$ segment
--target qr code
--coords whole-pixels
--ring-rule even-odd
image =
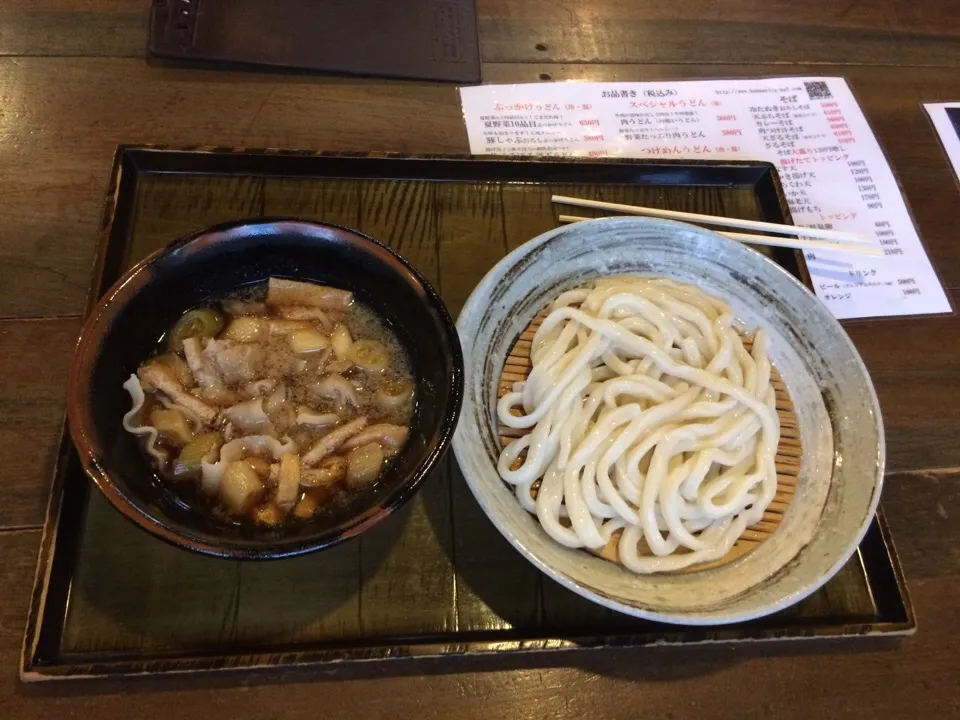
[[[823,81],[810,81],[804,83],[808,96],[810,100],[819,100],[832,99],[832,94],[827,83]]]

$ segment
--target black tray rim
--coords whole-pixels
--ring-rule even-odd
[[[845,622],[824,626],[798,624],[781,628],[729,626],[671,629],[663,632],[503,640],[498,631],[461,634],[461,643],[432,637],[420,643],[409,637],[348,648],[325,644],[301,645],[299,650],[259,648],[259,652],[238,648],[236,653],[168,652],[128,658],[115,653],[73,655],[76,660],[47,659],[41,647],[55,628],[50,627],[47,599],[54,573],[73,572],[62,552],[57,555],[57,542],[62,534],[83,533],[81,513],[64,516],[64,505],[85,506],[91,483],[66,487],[66,469],[75,451],[63,421],[20,656],[19,675],[22,682],[247,671],[293,667],[305,669],[416,658],[593,650],[609,647],[635,648],[827,640],[877,636],[894,637],[914,634],[917,625],[912,602],[887,522],[880,507],[866,535],[883,547],[886,563],[879,569],[894,586],[900,602],[894,607],[879,609],[890,618],[872,622]],[[116,147],[102,211],[98,246],[83,316],[87,316],[104,290],[104,274],[111,257],[114,234],[126,235],[129,228],[117,226],[117,212],[133,190],[138,173],[288,175],[263,169],[264,163],[311,158],[350,161],[383,160],[413,163],[436,161],[455,169],[456,164],[479,163],[512,169],[568,166],[576,175],[612,165],[681,169],[687,167],[759,171],[757,179],[767,181],[785,225],[793,222],[775,164],[766,161],[650,160],[627,158],[570,158],[327,151],[194,145],[121,144]],[[207,164],[233,159],[224,170],[196,171],[175,163],[199,160]],[[810,277],[801,252],[795,253],[801,281],[810,288]],[[395,177],[417,178],[413,172]],[[69,491],[71,503],[63,502]]]

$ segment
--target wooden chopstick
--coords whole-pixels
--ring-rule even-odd
[[[552,202],[556,203],[618,212],[626,214],[645,215],[697,223],[710,224],[789,235],[798,235],[840,242],[873,243],[870,239],[857,234],[823,229],[802,227],[750,220],[724,217],[638,206],[553,195]]]
[[[816,240],[798,238],[774,237],[744,233],[718,231],[718,234],[746,243],[758,245],[785,247],[803,250],[821,250],[873,256],[884,256],[882,248],[851,243]],[[571,223],[594,219],[580,216],[560,215],[559,222]]]

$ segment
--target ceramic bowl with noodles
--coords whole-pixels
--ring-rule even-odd
[[[693,624],[734,623],[766,615],[804,598],[828,580],[854,553],[877,509],[884,467],[884,435],[876,396],[862,360],[839,324],[811,293],[777,265],[743,245],[695,226],[644,218],[607,218],[559,228],[532,240],[503,259],[478,285],[457,321],[467,367],[463,418],[452,443],[463,473],[483,510],[512,545],[550,577],[585,597],[618,611],[659,621]]]

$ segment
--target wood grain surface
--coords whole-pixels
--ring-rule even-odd
[[[427,83],[213,72],[158,67],[145,62],[147,3],[142,0],[0,0],[0,343],[0,465],[7,488],[0,510],[0,704],[3,717],[195,718],[396,716],[490,718],[588,717],[755,718],[960,717],[960,618],[955,604],[960,580],[960,388],[954,367],[960,352],[960,323],[955,316],[847,322],[846,326],[875,379],[887,429],[889,470],[883,503],[901,556],[921,627],[916,635],[888,647],[854,643],[686,652],[616,652],[417,664],[405,670],[376,667],[282,680],[185,678],[117,685],[24,687],[15,674],[53,458],[62,420],[65,378],[94,258],[103,193],[116,143],[203,144],[417,152],[466,152],[467,144],[455,88]],[[663,3],[646,0],[477,0],[485,82],[529,82],[545,79],[640,80],[806,74],[846,76],[891,162],[930,255],[956,307],[960,299],[960,244],[956,240],[957,184],[920,102],[960,100],[960,6],[955,2],[737,0]],[[520,194],[502,199],[529,211],[524,220],[495,228],[480,192],[467,216],[435,219],[462,228],[451,254],[422,250],[423,227],[400,228],[385,201],[369,222],[393,224],[403,247],[457,307],[494,257],[540,231],[544,215]],[[514,572],[517,597],[477,598],[463,592],[458,611],[468,618],[481,601],[510,609],[519,619],[535,612],[529,568],[498,564],[495,555],[512,552],[479,514],[470,516],[452,468],[453,483],[426,488],[393,530],[398,542],[416,542],[419,533],[448,533],[430,522],[439,509],[457,507],[475,544],[453,546],[481,575],[455,577],[460,588],[480,587],[483,573]],[[308,212],[318,193],[237,183],[230,189],[239,208]],[[173,235],[194,228],[202,198],[178,197],[174,185],[153,210]],[[316,579],[317,595],[355,562],[390,562],[389,551],[348,545]],[[362,597],[327,598],[338,607],[324,633],[352,632]],[[278,565],[234,610],[237,628],[287,571]],[[355,189],[322,200],[349,224],[362,224]],[[398,627],[417,625],[416,587],[397,595]],[[544,590],[539,604],[572,614],[598,612],[590,606],[557,607],[567,597]],[[310,616],[292,602],[285,611],[309,633]],[[419,202],[414,192],[395,201]]]
[[[801,4],[787,0],[695,0],[685,3],[635,2],[631,0],[594,0],[586,4],[574,0],[477,0],[481,57],[486,62],[665,62],[710,63],[723,62],[800,64],[804,62],[896,65],[953,66],[960,64],[960,7],[950,2],[905,3],[900,0],[849,1],[809,0]],[[143,57],[146,50],[147,4],[138,0],[7,0],[0,9],[0,55],[39,55]]]

